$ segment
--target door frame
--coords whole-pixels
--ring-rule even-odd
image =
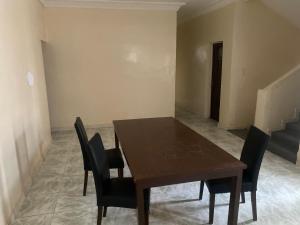
[[[209,44],[208,61],[208,65],[209,69],[207,72],[205,86],[206,86],[205,95],[205,111],[204,113],[206,118],[210,119],[211,111],[211,100],[212,82],[213,62],[213,48],[214,44],[222,43],[223,45],[223,53],[222,68],[221,85],[220,102],[220,106],[219,121],[220,123],[222,112],[222,92],[223,80],[224,56],[224,41],[220,40],[222,41],[218,41],[210,42]]]

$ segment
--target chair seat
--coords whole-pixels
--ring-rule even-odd
[[[104,189],[102,197],[98,205],[106,206],[130,208],[136,208],[136,197],[135,186],[134,182],[132,178],[114,178],[107,181],[104,186],[106,188]]]
[[[210,193],[218,194],[221,193],[229,193],[231,190],[231,180],[230,178],[226,178],[224,179],[218,179],[207,181],[206,184]],[[243,192],[247,192],[252,191],[253,186],[250,178],[249,177],[244,175],[243,178],[242,186],[242,190]]]
[[[120,149],[114,148],[115,149],[111,149],[105,150],[105,153],[107,157],[109,166],[110,169],[123,168],[124,168],[124,163]]]

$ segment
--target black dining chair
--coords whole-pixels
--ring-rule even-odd
[[[270,137],[266,134],[257,128],[253,126],[251,126],[243,148],[240,160],[246,164],[248,168],[243,171],[242,187],[241,194],[242,203],[245,203],[245,192],[251,192],[252,211],[253,215],[253,220],[256,221],[257,220],[257,216],[256,195],[258,178],[260,169],[264,154],[267,148]],[[231,193],[231,179],[216,179],[212,180],[205,181],[207,187],[210,193],[209,216],[209,224],[213,223],[214,212],[215,202],[215,195],[223,193]],[[201,180],[199,199],[201,200],[203,195],[204,185],[204,181],[202,181]]]
[[[133,178],[110,178],[108,159],[103,146],[100,135],[97,132],[89,142],[88,153],[92,168],[94,180],[96,191],[98,211],[97,225],[101,225],[102,217],[106,217],[107,209],[109,207],[118,207],[135,209],[137,206],[135,186]],[[146,215],[149,216],[150,189],[147,189],[144,194],[145,198],[145,203]]]
[[[82,121],[80,117],[77,117],[74,125],[76,130],[76,131],[80,144],[83,158],[84,168],[85,173],[84,174],[84,183],[83,194],[85,197],[86,193],[88,178],[88,172],[93,170],[90,164],[89,158],[87,154],[88,143],[88,139],[86,131]],[[123,177],[123,173],[124,163],[120,149],[116,147],[112,149],[105,150],[105,154],[107,157],[110,169],[118,169],[118,177]]]

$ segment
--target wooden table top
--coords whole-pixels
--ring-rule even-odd
[[[233,176],[238,172],[246,168],[246,165],[202,136],[175,119],[170,117],[165,118],[155,118],[145,119],[123,120],[113,121],[116,134],[121,144],[122,149],[134,179],[138,181],[150,182],[152,186],[157,186],[185,182],[194,181],[207,178],[211,179],[216,178]]]

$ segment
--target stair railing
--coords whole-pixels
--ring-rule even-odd
[[[300,108],[300,64],[294,68],[277,80],[269,85],[265,88],[258,91],[257,100],[255,120],[255,125],[259,128],[270,134],[273,131],[279,130],[284,128],[286,122],[298,119],[298,116]]]

